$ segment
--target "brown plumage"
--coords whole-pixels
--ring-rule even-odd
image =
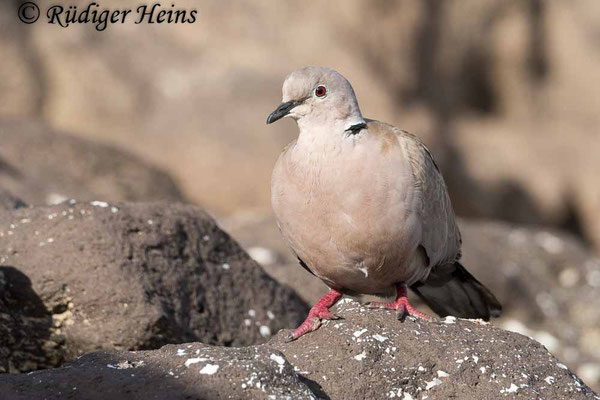
[[[501,307],[494,296],[459,264],[461,240],[455,217],[443,178],[430,152],[414,135],[385,123],[363,119],[352,88],[346,79],[331,69],[319,67],[304,67],[287,76],[283,89],[283,103],[269,116],[268,123],[288,115],[297,121],[300,131],[298,139],[285,148],[274,169],[272,181],[272,204],[281,232],[305,267],[322,280],[335,292],[326,302],[317,304],[304,324],[294,332],[292,339],[316,328],[330,303],[337,301],[343,291],[382,295],[396,286],[399,294],[396,302],[378,305],[399,310],[403,314],[420,314],[409,305],[405,293],[406,286],[411,286],[439,314],[457,314],[461,317],[488,318],[499,313]],[[427,285],[430,274],[435,285]]]

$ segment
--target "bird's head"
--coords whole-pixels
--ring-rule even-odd
[[[285,117],[291,117],[301,126],[315,124],[330,126],[341,126],[344,130],[352,126],[366,123],[363,119],[352,87],[346,78],[332,69],[323,67],[307,66],[294,71],[284,80],[282,103],[267,117],[267,125]]]

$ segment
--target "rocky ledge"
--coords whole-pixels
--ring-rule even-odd
[[[208,344],[242,346],[265,342],[277,330],[298,325],[309,309],[292,290],[275,282],[203,211],[195,207],[173,203],[118,203],[69,201],[55,206],[26,208],[0,212],[0,372],[21,372],[57,366],[80,355],[101,349],[134,350],[158,349],[165,344],[200,341]]]
[[[352,299],[344,299],[337,307],[336,313],[345,319],[326,322],[319,330],[290,343],[285,343],[286,330],[281,332],[265,344],[241,348],[214,347],[198,343],[165,346],[158,350],[131,352],[114,350],[88,354],[60,368],[17,375],[0,375],[0,391],[9,399],[107,398],[150,399],[280,399],[345,399],[358,398],[381,399],[479,399],[484,398],[559,399],[600,399],[593,391],[539,343],[525,336],[506,331],[477,320],[459,320],[450,317],[437,322],[426,322],[410,319],[401,324],[390,311],[366,309]]]

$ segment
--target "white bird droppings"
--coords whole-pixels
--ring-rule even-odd
[[[189,358],[184,364],[187,368],[190,365],[201,362],[206,361],[207,361],[207,358],[200,357],[198,358]]]
[[[282,365],[286,362],[285,361],[283,357],[275,354],[271,354],[269,358],[277,363],[277,364]]]
[[[360,361],[366,358],[366,352],[364,351],[359,354],[355,356],[354,357],[355,360]]]
[[[510,387],[501,389],[500,392],[501,393],[515,393],[518,391],[519,387],[513,383],[511,383]]]
[[[186,351],[183,349],[178,349],[177,352],[177,356],[182,356],[186,354]]]
[[[105,208],[109,206],[110,205],[106,202],[102,201],[93,201],[89,203],[91,204],[90,205],[97,207]]]
[[[207,364],[207,365],[203,367],[200,371],[200,374],[205,374],[210,375],[214,374],[218,371],[219,367],[219,365],[213,364]]]
[[[274,361],[279,365],[279,372],[280,374],[283,373],[284,366],[285,362],[285,360],[283,357],[276,354],[271,354],[269,358]]]
[[[356,330],[353,334],[353,336],[357,338],[359,337],[366,332],[367,332],[367,330],[365,327],[364,329],[357,331]]]
[[[383,342],[387,340],[388,338],[384,336],[377,334],[376,334],[372,336],[374,339],[380,342]]]
[[[555,382],[555,378],[552,376],[548,376],[543,380],[545,381],[549,384],[553,384]]]
[[[425,389],[428,390],[434,387],[435,386],[439,385],[443,382],[440,379],[436,378],[435,377],[432,381],[428,382],[426,382],[426,386]]]

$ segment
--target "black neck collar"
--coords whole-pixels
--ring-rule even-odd
[[[364,122],[360,122],[362,123],[355,124],[346,129],[345,133],[346,132],[353,135],[358,134],[362,129],[366,129],[367,128],[367,124]]]

